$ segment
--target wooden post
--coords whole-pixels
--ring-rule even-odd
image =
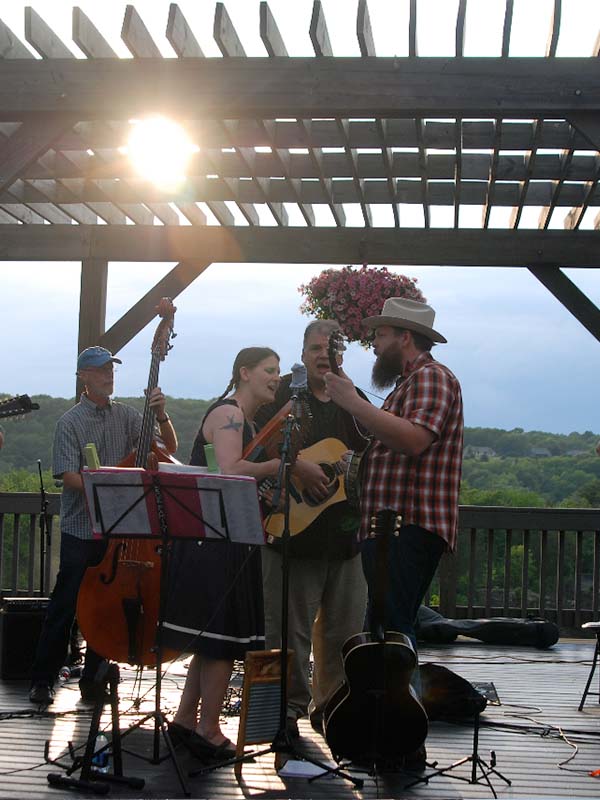
[[[82,260],[81,273],[80,306],[79,313],[78,353],[87,347],[98,344],[105,331],[107,290],[108,264],[106,260],[95,258],[90,258]],[[77,399],[82,391],[81,382],[77,378],[75,395]]]

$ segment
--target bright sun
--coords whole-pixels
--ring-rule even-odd
[[[186,168],[191,154],[200,150],[190,140],[181,126],[174,122],[162,117],[153,117],[140,120],[131,120],[132,129],[126,150],[135,169],[140,176],[162,187],[175,187],[185,179]]]

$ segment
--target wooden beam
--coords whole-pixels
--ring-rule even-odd
[[[105,329],[108,273],[108,261],[101,259],[90,258],[82,260],[81,269],[78,343],[78,353],[87,347],[99,344]],[[75,395],[77,398],[83,389],[81,382],[77,378]]]
[[[186,288],[209,266],[210,262],[194,262],[179,263],[122,316],[100,339],[99,344],[115,353],[120,350],[156,316],[156,308],[161,298],[166,297],[175,298]]]
[[[595,338],[600,341],[600,311],[578,287],[554,264],[528,266],[530,271]]]
[[[85,120],[102,119],[109,113],[112,119],[128,119],[138,114],[157,112],[184,118],[193,118],[370,117],[428,117],[432,116],[556,118],[600,110],[600,64],[597,59],[583,58],[540,59],[536,58],[233,58],[216,59],[81,59],[0,60],[0,120],[16,121],[41,112],[69,112]]]
[[[72,115],[58,113],[32,118],[25,122],[6,140],[0,144],[0,192],[11,185],[20,174],[41,155],[46,152],[63,133],[73,127],[77,120]]]
[[[0,19],[0,59],[31,58],[32,54],[4,22]]]
[[[116,150],[124,143],[126,122],[110,128],[102,121],[79,122],[74,131],[70,131],[57,142],[57,149],[63,152],[93,150]],[[494,120],[467,120],[462,124],[464,148],[476,150],[492,150],[495,140]],[[530,149],[535,135],[532,122],[512,120],[504,124],[502,132],[502,151],[522,151]],[[310,145],[314,147],[341,148],[344,142],[334,119],[302,120],[310,123]],[[386,120],[385,141],[386,147],[417,147],[417,142],[412,119],[390,118]],[[428,119],[424,126],[425,143],[428,148],[452,150],[456,132],[454,122]],[[541,136],[540,148],[562,150],[571,144],[571,125],[566,121],[546,120]],[[189,120],[192,131],[204,148],[220,152],[223,138],[221,120]],[[278,148],[304,148],[308,146],[306,134],[293,119],[273,121]],[[377,148],[381,145],[374,120],[349,120],[350,145],[354,148]],[[238,122],[232,146],[255,147],[269,143],[257,120],[245,119]],[[592,151],[597,149],[582,135],[577,133],[574,140],[575,150]],[[203,152],[192,157],[192,162],[203,159]],[[4,129],[9,123],[2,123],[0,129]],[[233,154],[222,154],[233,158]]]
[[[359,264],[366,256],[368,263],[394,265],[488,266],[532,266],[557,261],[564,267],[600,267],[599,233],[595,231],[578,230],[567,233],[560,230],[403,229],[389,228],[314,228],[308,236],[305,227],[267,227],[263,228],[206,226],[183,226],[168,228],[163,226],[3,225],[0,243],[0,256],[3,260],[74,261],[92,257],[115,261],[166,262],[170,261],[248,263]]]

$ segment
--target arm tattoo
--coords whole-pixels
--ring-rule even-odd
[[[242,428],[242,422],[236,422],[233,415],[232,415],[228,417],[229,422],[221,427],[222,430],[230,429],[238,431]]]

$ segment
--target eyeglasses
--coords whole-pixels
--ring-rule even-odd
[[[91,367],[85,368],[79,371],[86,372],[90,372],[103,373],[107,374],[116,372],[113,362],[108,362],[102,366],[96,367]]]

